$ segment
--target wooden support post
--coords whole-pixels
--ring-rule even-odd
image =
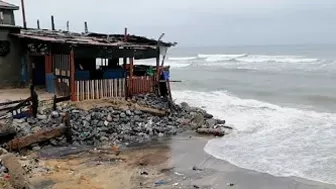
[[[125,89],[125,98],[126,100],[129,96],[129,91],[130,87],[129,89],[130,86],[128,85],[129,83],[128,84],[127,73],[126,65],[127,63],[127,58],[125,57],[123,57],[123,63],[124,73],[125,83],[124,83],[126,91]],[[124,42],[127,42],[127,38],[128,32],[126,27],[125,26],[124,33]]]
[[[164,64],[167,53],[168,48],[164,48],[163,56],[161,64],[162,69],[164,66]]]
[[[133,65],[134,61],[133,63],[134,58],[132,57],[130,57],[129,61],[130,59],[130,92],[131,90],[130,94],[132,97],[133,93],[134,84],[133,77]]]
[[[69,33],[69,21],[67,21],[66,24],[66,28]]]
[[[54,30],[55,30],[54,16],[51,16],[51,29]]]
[[[33,83],[32,79],[33,77],[33,61],[28,52],[26,55],[27,61],[28,59],[29,74],[29,84],[32,85]]]
[[[125,93],[124,96],[125,94],[125,99],[127,99],[129,95],[128,83],[127,78],[127,71],[126,67],[127,63],[127,59],[125,58],[123,58],[123,62],[124,74],[125,83],[124,81],[124,87],[126,90],[125,89]]]
[[[164,36],[166,34],[162,33],[158,39],[157,44],[156,51],[157,49],[156,64],[156,70],[155,83],[157,87],[157,91],[156,92],[159,96],[160,92],[158,91],[160,91],[159,84],[160,84],[159,79],[160,81],[160,72],[161,72],[159,68],[160,64],[160,44],[161,40]]]
[[[160,82],[159,84],[160,76],[160,71],[159,67],[160,63],[160,52],[159,45],[156,50],[157,50],[156,63],[156,70],[155,83],[157,87],[156,92],[155,90],[156,94],[158,94],[159,96],[160,92],[159,93],[160,89],[159,91],[160,84],[159,86]]]
[[[31,105],[31,109],[33,117],[35,118],[37,117],[38,107],[38,96],[34,89],[34,85],[31,85],[30,88],[30,92],[31,96],[30,98],[32,103]]]
[[[57,101],[56,103],[57,98],[55,94],[53,97],[53,109],[55,112],[57,108],[56,105]]]
[[[70,87],[71,99],[72,101],[76,101],[76,93],[75,78],[74,79],[75,75],[75,57],[73,48],[72,47],[70,54]]]
[[[21,0],[21,5],[22,13],[23,21],[23,25],[24,29],[27,29],[27,25],[25,11],[25,5],[24,0]]]
[[[84,31],[87,35],[88,31],[88,27],[87,22],[84,22]]]
[[[41,21],[37,20],[37,29],[40,29],[40,22]]]

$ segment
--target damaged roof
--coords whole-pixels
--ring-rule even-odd
[[[19,10],[19,6],[14,5],[3,1],[1,0],[0,1],[0,9],[15,10]]]
[[[124,34],[110,34],[88,33],[79,33],[57,30],[51,30],[29,29],[23,29],[18,33],[12,33],[11,35],[17,37],[21,39],[28,39],[41,41],[46,42],[63,44],[84,45],[110,46],[120,47],[147,48],[156,48],[159,41],[140,36],[130,35],[127,36],[127,42],[124,41]],[[177,43],[161,42],[160,40],[160,46],[168,47],[175,46]]]

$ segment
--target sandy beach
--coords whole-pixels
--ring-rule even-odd
[[[290,178],[278,177],[249,170],[239,168],[227,162],[216,159],[204,152],[203,148],[209,138],[201,137],[192,135],[184,134],[169,140],[164,139],[140,146],[134,146],[126,149],[122,149],[118,157],[113,151],[107,147],[100,149],[76,149],[83,152],[78,154],[62,157],[56,157],[72,152],[63,147],[63,150],[55,148],[54,149],[42,150],[39,154],[39,164],[48,169],[48,172],[42,171],[35,169],[31,175],[31,181],[35,188],[65,189],[76,188],[87,189],[91,188],[102,189],[117,189],[128,188],[132,189],[143,188],[160,188],[165,189],[176,188],[185,189],[189,188],[216,189],[224,189],[228,188],[241,189],[329,189],[336,188],[336,186],[295,178]]]

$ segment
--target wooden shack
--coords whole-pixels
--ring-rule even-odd
[[[114,98],[125,98],[140,93],[154,92],[159,81],[160,67],[160,54],[165,53],[169,47],[174,46],[174,43],[168,43],[144,37],[127,34],[127,29],[124,34],[77,33],[66,31],[47,30],[35,29],[21,29],[20,33],[10,33],[11,37],[17,38],[20,43],[24,56],[24,65],[29,76],[29,83],[35,85],[43,85],[49,93],[54,93],[59,96],[71,96],[71,100],[76,101],[80,101],[93,99]],[[155,75],[145,74],[141,75],[134,73],[134,61],[143,58],[156,58]]]

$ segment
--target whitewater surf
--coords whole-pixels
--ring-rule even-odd
[[[235,127],[235,131],[226,137],[210,140],[203,150],[218,159],[225,160],[237,166],[277,176],[294,176],[327,183],[336,184],[336,122],[336,89],[334,85],[336,78],[336,57],[322,55],[318,56],[311,56],[300,52],[290,51],[282,53],[266,54],[261,51],[252,53],[213,53],[201,53],[197,52],[183,56],[183,52],[178,55],[169,55],[164,65],[170,65],[172,69],[171,77],[184,82],[172,84],[173,96],[178,103],[184,101],[196,106],[203,106],[216,117],[226,120],[229,125]],[[153,60],[145,60],[144,62],[155,64]]]

